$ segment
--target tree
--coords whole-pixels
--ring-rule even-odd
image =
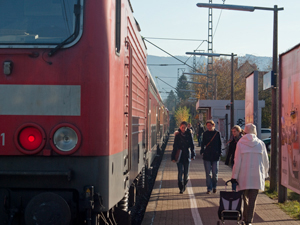
[[[213,74],[216,74],[217,80],[217,89],[216,87],[217,95],[217,100],[227,100],[231,99],[231,60],[227,58],[222,57],[220,58],[214,58],[213,67]],[[237,57],[234,61],[234,100],[245,100],[245,77],[253,71],[257,70],[257,66],[253,63],[247,61],[241,65],[238,65],[238,61]],[[192,81],[203,83],[201,84],[196,84],[192,85],[192,89],[196,91],[196,95],[198,99],[206,99],[206,89],[207,77],[203,76],[193,76]],[[199,65],[196,72],[205,74],[207,73],[205,65]]]
[[[206,99],[206,86],[207,80],[206,76],[204,76],[193,75],[192,74],[191,81],[200,83],[202,84],[191,84],[191,89],[195,91],[195,98],[200,99]],[[207,73],[206,69],[205,64],[201,65],[198,65],[197,71],[195,72],[200,73],[206,74]]]
[[[231,60],[229,59],[223,58],[219,58],[214,60],[214,73],[217,74],[217,99],[222,100],[232,99],[231,98]],[[247,75],[248,75],[255,70],[257,70],[257,66],[254,63],[252,64],[247,61],[241,65],[238,65],[238,59],[234,59],[234,81],[233,79],[234,86],[234,99],[237,100],[244,100],[245,98],[245,92],[246,84],[245,79]]]
[[[170,112],[171,112],[175,111],[176,105],[177,101],[176,103],[176,98],[177,98],[172,89],[169,93],[168,97],[167,98],[164,102],[164,103]]]
[[[176,89],[177,91],[177,95],[180,100],[183,101],[189,98],[190,96],[190,92],[183,91],[179,91],[182,89],[185,90],[189,90],[190,88],[188,83],[184,81],[187,81],[187,77],[185,75],[181,75],[178,80]]]
[[[192,126],[195,126],[199,120],[199,117],[195,106],[196,102],[192,102],[187,100],[183,101],[181,101],[178,106],[179,107],[183,108],[186,107],[189,111],[189,118],[185,121],[192,124]]]
[[[188,121],[190,117],[189,109],[185,106],[183,107],[179,107],[175,112],[175,117],[177,126],[179,127],[180,123],[183,121]]]

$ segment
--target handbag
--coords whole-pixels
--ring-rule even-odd
[[[177,149],[175,156],[175,160],[177,164],[179,162],[181,157],[182,151],[181,149]]]

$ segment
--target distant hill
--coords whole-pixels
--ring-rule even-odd
[[[244,63],[244,62],[248,60],[251,63],[255,63],[257,66],[259,71],[270,71],[272,67],[272,57],[266,57],[256,56],[248,54],[244,55],[246,56],[239,56],[238,59],[239,65]]]
[[[148,55],[147,63],[151,73],[156,83],[158,90],[161,91],[161,95],[164,100],[167,97],[168,93],[162,93],[164,92],[168,92],[172,90],[172,87],[176,88],[177,82],[177,77],[182,75],[182,71],[186,72],[190,72],[191,68],[187,66],[182,63],[185,62],[192,67],[193,63],[193,57],[185,56],[174,56],[182,61],[181,62],[176,59],[170,56],[166,57]],[[272,66],[272,57],[263,57],[251,55],[247,55],[243,56],[238,56],[238,62],[240,66],[248,60],[251,63],[255,63],[260,71],[269,71]],[[206,57],[196,57],[196,63],[201,64],[206,63],[207,59]],[[154,77],[160,78],[158,79]]]

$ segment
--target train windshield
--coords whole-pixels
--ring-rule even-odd
[[[31,44],[35,45],[54,44],[58,44],[65,40],[73,34],[74,38],[70,39],[70,43],[78,35],[80,7],[78,0],[0,0],[0,45],[22,45]]]

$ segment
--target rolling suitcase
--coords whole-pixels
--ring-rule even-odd
[[[218,225],[226,223],[223,221],[228,220],[236,220],[238,225],[239,224],[245,224],[242,220],[242,192],[228,191],[226,191],[226,188],[228,184],[232,180],[228,180],[225,184],[225,191],[221,191],[220,192],[220,203],[218,211],[218,216],[221,221],[218,221]]]

